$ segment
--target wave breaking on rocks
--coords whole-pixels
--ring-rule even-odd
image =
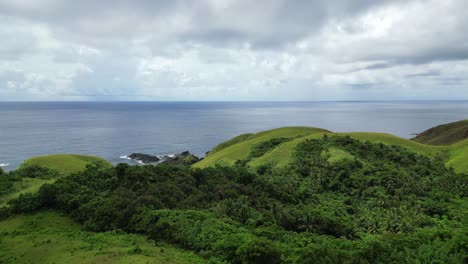
[[[143,165],[150,164],[160,164],[164,163],[176,165],[192,165],[202,159],[192,154],[188,151],[183,151],[183,152],[171,155],[153,155],[142,153],[133,153],[129,155],[124,155],[119,158],[131,160]]]

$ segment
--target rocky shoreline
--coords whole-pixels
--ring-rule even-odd
[[[174,155],[166,155],[162,156],[145,154],[146,153],[134,153],[121,157],[132,160],[144,165],[147,164],[160,164],[183,165],[191,165],[203,159],[194,155],[188,151],[184,151]]]

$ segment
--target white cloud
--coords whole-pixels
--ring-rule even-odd
[[[89,1],[72,2],[56,0],[40,1],[14,1],[0,0],[0,39],[0,100],[55,98],[59,99],[88,98],[166,100],[316,100],[395,99],[468,98],[468,17],[464,14],[468,4],[464,0],[430,1],[288,1],[284,0],[264,1],[154,1],[137,2],[120,0],[113,3]],[[449,95],[443,95],[446,90],[452,91]]]

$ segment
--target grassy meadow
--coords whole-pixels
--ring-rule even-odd
[[[0,263],[119,263],[152,263],[156,264],[171,263],[206,263],[200,258],[193,254],[165,244],[157,243],[143,236],[114,231],[99,233],[85,231],[83,227],[69,218],[50,211],[45,211],[30,215],[20,215],[0,222]]]

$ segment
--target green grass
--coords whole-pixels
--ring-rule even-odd
[[[40,212],[33,215],[18,216],[0,222],[0,263],[153,263],[157,264],[168,263],[207,263],[203,259],[189,252],[164,244],[157,244],[153,241],[139,235],[116,232],[95,233],[86,231],[78,224],[68,218],[52,212]]]
[[[327,131],[323,129],[304,127],[285,127],[266,131],[255,134],[241,139],[239,143],[230,144],[230,143],[224,145],[225,147],[218,148],[218,151],[211,154],[201,161],[193,165],[196,168],[202,168],[211,166],[215,164],[228,165],[233,165],[238,160],[245,159],[249,156],[252,145],[274,138],[283,137],[299,137],[316,133],[323,133]]]
[[[330,148],[327,154],[330,155],[328,159],[328,162],[332,163],[340,161],[346,159],[353,159],[354,157],[354,156],[347,152],[343,150],[336,148]]]
[[[57,155],[40,156],[31,158],[27,160],[20,166],[35,165],[55,170],[65,175],[67,175],[78,172],[83,171],[88,164],[94,164],[104,166],[112,166],[109,162],[99,157],[71,154],[55,154]]]
[[[460,142],[450,146],[449,154],[449,158],[447,164],[453,167],[458,172],[463,173],[467,173],[468,175],[468,139],[467,139]]]
[[[265,164],[269,164],[275,167],[282,167],[290,163],[296,146],[300,143],[308,139],[314,139],[321,138],[323,134],[344,136],[348,135],[356,139],[392,145],[396,145],[404,147],[418,153],[432,156],[438,153],[442,153],[448,151],[448,147],[441,147],[426,145],[388,134],[382,133],[368,133],[364,132],[348,133],[324,133],[322,129],[320,132],[297,138],[293,140],[280,145],[272,151],[249,162],[249,164],[253,169]],[[221,151],[218,155],[223,156],[230,154]],[[249,143],[247,140],[244,144]],[[228,160],[228,157],[224,158]]]
[[[437,126],[429,129],[423,132],[418,134],[413,140],[421,143],[433,145],[450,145],[461,141],[468,138],[468,120],[461,120],[463,121],[454,122]]]
[[[319,128],[289,127],[262,132],[252,135],[237,143],[233,143],[226,147],[220,149],[203,160],[195,164],[194,167],[202,168],[218,164],[223,165],[230,165],[234,164],[236,160],[245,159],[248,157],[251,147],[255,144],[276,137],[297,137],[297,138],[279,145],[271,151],[260,157],[255,158],[249,161],[248,165],[255,169],[263,165],[270,165],[276,168],[283,167],[291,162],[295,148],[299,143],[308,139],[321,138],[323,134],[343,136],[347,135],[359,140],[390,145],[397,145],[423,155],[434,156],[439,154],[448,159],[446,165],[452,166],[458,172],[468,173],[468,139],[449,146],[437,146],[425,144],[384,133],[365,132],[343,133],[333,133]],[[332,155],[332,161],[335,161],[346,156],[345,153],[339,153],[335,151]]]
[[[246,134],[242,134],[220,144],[216,146],[211,150],[209,152],[207,155],[208,156],[213,154],[232,145],[240,143],[248,139],[254,135],[256,134],[248,133]]]
[[[271,166],[276,167],[282,167],[288,164],[292,161],[293,154],[295,150],[295,148],[299,143],[304,141],[308,139],[312,139],[321,138],[325,134],[329,134],[322,132],[318,132],[313,134],[297,138],[280,145],[273,150],[260,157],[254,159],[248,163],[251,167],[256,168],[265,164],[273,165]]]
[[[72,154],[58,154],[56,155],[42,156],[30,158],[21,164],[19,168],[23,167],[33,165],[55,170],[61,173],[62,175],[67,176],[73,173],[76,173],[84,170],[88,164],[94,164],[103,167],[112,166],[109,162],[104,159],[98,157]],[[18,197],[22,194],[29,193],[36,193],[42,185],[46,183],[53,183],[57,179],[50,179],[30,178],[26,177],[21,179],[21,181],[15,182],[12,192],[8,195],[0,196],[0,206],[5,205],[10,200]]]
[[[15,182],[13,188],[15,191],[9,194],[2,196],[0,196],[0,206],[4,205],[10,200],[18,197],[22,194],[29,193],[33,193],[37,192],[42,185],[46,183],[52,183],[56,180],[54,179],[50,179],[30,178],[23,178],[21,181]]]

